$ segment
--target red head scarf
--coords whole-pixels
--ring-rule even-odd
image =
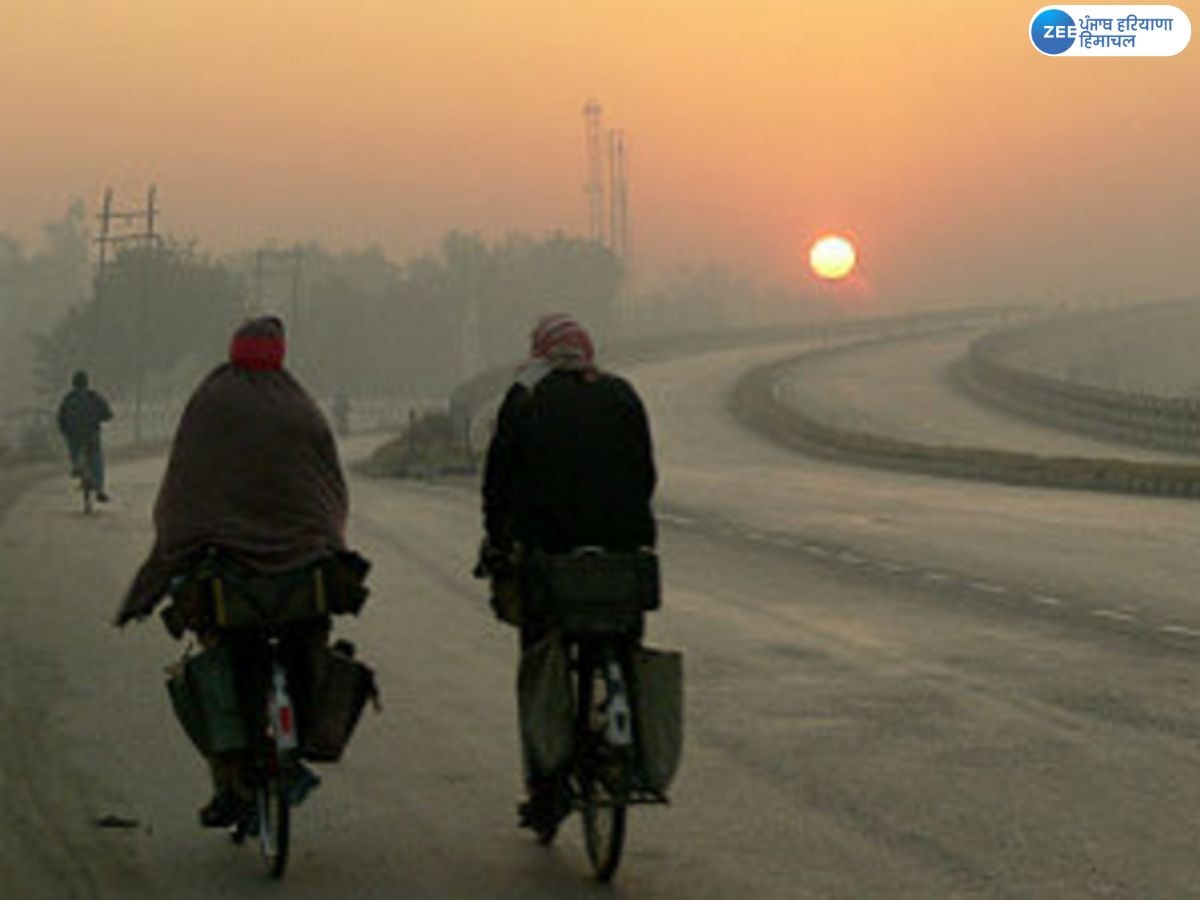
[[[544,360],[557,369],[592,369],[594,357],[594,345],[586,330],[569,315],[557,313],[543,316],[537,323],[531,335],[531,357],[535,360]]]
[[[267,316],[247,321],[235,332],[230,345],[230,361],[236,366],[250,370],[281,370],[286,348],[283,323],[277,317]]]

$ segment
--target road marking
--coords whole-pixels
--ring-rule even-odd
[[[974,581],[968,583],[970,587],[983,592],[994,594],[1001,594],[1009,592],[1006,587],[986,582]]]
[[[1124,612],[1102,609],[1090,611],[1092,616],[1109,620],[1123,622],[1132,622],[1136,621],[1135,617]]]
[[[770,543],[781,547],[792,548],[796,546],[795,542],[791,539],[780,536],[767,536],[765,539]]]
[[[836,557],[840,560],[853,565],[860,565],[865,563],[869,560],[863,557],[848,551],[843,551]]]
[[[882,562],[880,565],[889,572],[896,574],[906,573],[911,571],[911,567],[900,564],[889,562]]]
[[[766,536],[759,532],[753,531],[744,532],[744,537],[749,540],[754,541],[762,541],[766,539]]]
[[[827,557],[830,555],[830,551],[818,545],[812,544],[805,544],[802,549],[811,555],[822,557]]]
[[[1040,594],[1034,594],[1030,596],[1031,600],[1042,605],[1053,607],[1059,607],[1063,605],[1063,601],[1056,597]]]
[[[922,577],[929,581],[938,582],[944,582],[952,580],[950,575],[934,571],[927,571],[922,573]]]
[[[1161,627],[1160,631],[1170,634],[1194,638],[1200,638],[1200,630],[1194,629],[1186,626],[1174,624],[1171,624]]]
[[[691,525],[695,523],[694,519],[672,514],[659,512],[658,516],[659,520],[678,525]]]

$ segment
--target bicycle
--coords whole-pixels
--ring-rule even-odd
[[[81,492],[83,515],[89,515],[93,512],[96,489],[91,476],[92,469],[91,448],[85,444],[80,450],[77,459],[74,473],[79,482],[79,488]]]
[[[535,559],[530,584],[553,629],[549,639],[563,641],[567,655],[573,702],[572,751],[562,770],[565,776],[560,785],[566,810],[580,813],[587,855],[596,881],[611,882],[621,861],[627,830],[627,812],[631,805],[668,803],[664,793],[645,785],[638,725],[635,715],[637,687],[631,657],[640,644],[645,610],[658,607],[658,559],[651,553],[608,554],[595,548],[582,548],[569,556]],[[539,828],[537,837],[544,846],[552,843],[559,829],[560,819]]]
[[[220,763],[226,776],[219,779],[228,795],[228,807],[203,823],[217,828],[229,824],[229,835],[237,846],[256,836],[269,876],[281,879],[287,866],[292,833],[291,812],[320,781],[302,761],[335,762],[341,755],[368,699],[378,699],[371,669],[354,659],[354,646],[342,640],[327,648],[331,614],[358,611],[367,593],[361,582],[367,564],[355,569],[357,590],[340,582],[338,574],[346,563],[333,555],[311,566],[278,575],[259,575],[225,558],[217,548],[208,548],[190,573],[171,586],[172,604],[161,613],[165,627],[177,640],[189,631],[201,636],[207,648],[173,668],[168,687],[176,713],[191,740],[207,759]],[[298,693],[304,704],[298,715],[293,699]]]

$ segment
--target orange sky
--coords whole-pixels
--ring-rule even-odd
[[[0,229],[26,238],[77,195],[94,205],[108,183],[130,201],[156,180],[167,228],[218,249],[268,239],[320,238],[342,246],[376,242],[397,256],[428,249],[446,229],[584,229],[582,101],[593,94],[629,136],[634,250],[643,272],[661,271],[680,262],[719,260],[792,284],[805,284],[806,239],[823,228],[849,229],[858,236],[867,284],[880,303],[1195,292],[1200,280],[1200,114],[1200,39],[1175,59],[1045,59],[1030,46],[1026,27],[1039,2],[910,0],[494,0],[156,0],[5,0],[0,9]],[[1178,3],[1200,27],[1200,3]]]

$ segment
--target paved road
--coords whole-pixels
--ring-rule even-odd
[[[800,361],[792,376],[785,380],[781,397],[823,422],[844,429],[886,435],[920,443],[958,447],[978,447],[1054,456],[1117,457],[1130,460],[1194,464],[1197,455],[1164,452],[1089,437],[1036,424],[977,402],[952,386],[948,373],[950,365],[962,359],[969,342],[987,331],[959,330],[877,345],[815,360]]]
[[[1199,575],[1200,519],[1188,501],[1031,490],[854,469],[797,457],[737,428],[722,407],[730,382],[748,364],[786,352],[774,347],[643,366],[632,373],[648,399],[659,447],[668,607],[651,625],[652,642],[684,648],[688,663],[688,749],[671,808],[637,811],[615,893],[642,898],[1178,898],[1195,896],[1200,866],[1194,844],[1200,798],[1200,612],[1189,591]],[[249,897],[266,889],[249,850],[238,853],[191,823],[205,790],[203,771],[167,711],[160,667],[180,650],[154,625],[117,632],[103,624],[149,539],[147,512],[162,464],[147,460],[115,467],[116,506],[88,521],[74,512],[65,482],[45,481],[23,495],[0,521],[0,577],[7,612],[0,628],[0,782],[11,813],[0,831],[0,881],[14,897]],[[354,481],[352,538],[376,563],[375,596],[364,617],[344,628],[380,670],[386,713],[368,717],[347,757],[299,815],[289,897],[591,897],[575,828],[551,852],[538,849],[512,826],[517,780],[512,701],[512,636],[484,614],[478,586],[466,576],[478,529],[477,497],[464,487]],[[133,830],[98,829],[91,823],[107,813],[138,820]],[[936,419],[942,398],[930,391],[921,413]]]

